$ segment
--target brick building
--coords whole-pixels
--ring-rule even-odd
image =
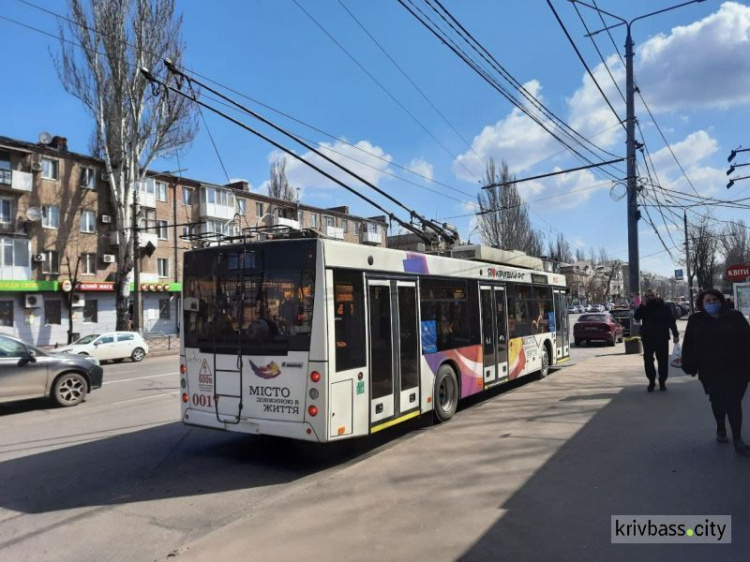
[[[116,323],[114,285],[118,245],[123,238],[114,227],[113,210],[103,161],[68,151],[65,137],[41,138],[38,144],[0,137],[0,331],[38,345],[65,344],[71,316],[75,333],[82,334],[113,330]],[[383,217],[364,218],[351,215],[347,206],[324,209],[298,203],[278,200],[250,191],[247,182],[220,185],[154,172],[139,184],[139,247],[154,250],[141,258],[142,328],[144,332],[175,333],[179,331],[182,254],[197,242],[183,239],[182,235],[204,233],[239,234],[243,229],[260,225],[289,224],[318,231],[321,235],[358,243],[385,246],[387,225]],[[64,291],[74,291],[73,305],[69,313]]]

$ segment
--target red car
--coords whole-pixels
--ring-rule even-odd
[[[607,313],[597,313],[595,314],[585,314],[579,317],[578,321],[574,326],[574,340],[576,346],[580,346],[583,342],[598,341],[606,341],[608,345],[613,346],[618,342],[623,341],[623,326],[615,320],[611,314]]]

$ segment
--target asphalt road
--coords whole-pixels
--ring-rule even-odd
[[[407,442],[432,422],[421,418],[363,440],[323,446],[256,436],[249,436],[184,427],[179,420],[179,381],[177,356],[149,357],[141,363],[106,364],[103,388],[93,392],[81,406],[65,409],[52,407],[48,402],[39,400],[0,405],[0,560],[24,561],[130,561],[159,560],[208,534],[250,515],[260,507],[281,501],[315,481],[327,481],[337,471],[359,463],[366,467],[371,456]],[[571,347],[571,365],[596,357],[623,354],[623,343],[613,347],[597,344],[580,348]],[[492,392],[489,397],[464,403],[461,410],[535,382],[527,379]]]

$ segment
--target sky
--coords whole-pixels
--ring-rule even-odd
[[[531,120],[431,33],[396,0],[216,0],[177,0],[177,10],[183,15],[184,67],[232,90],[235,99],[324,149],[327,154],[420,214],[457,226],[464,240],[479,242],[476,202],[488,158],[506,162],[518,180],[625,156],[625,111],[624,26],[588,38],[584,35],[618,21],[566,0],[550,0],[564,27],[545,0],[442,0],[442,4],[524,92],[492,71],[498,85],[531,108],[530,99],[538,100],[551,112]],[[638,171],[648,203],[672,203],[673,207],[644,206],[638,228],[641,270],[670,276],[685,257],[681,204],[706,197],[686,210],[691,225],[706,215],[716,229],[745,218],[746,210],[717,205],[715,199],[735,201],[750,196],[750,178],[726,189],[729,151],[750,142],[750,3],[707,0],[634,21],[636,101],[637,139],[645,144],[638,156]],[[52,57],[59,51],[57,15],[67,14],[66,0],[1,0],[0,5],[0,50],[5,53],[0,135],[35,142],[42,131],[67,137],[70,150],[87,154],[94,123],[79,101],[63,90]],[[533,225],[548,241],[562,233],[574,249],[605,248],[610,257],[628,261],[625,162],[517,183]],[[178,156],[156,161],[153,170],[182,170],[184,176],[220,185],[234,179],[247,179],[254,191],[265,193],[271,163],[280,151],[241,128],[204,109],[195,141]],[[304,203],[324,207],[348,205],[354,214],[372,217],[383,213],[289,156],[286,173]],[[658,0],[597,0],[596,6],[628,21],[676,4]],[[406,220],[402,209],[347,176],[345,182]],[[440,21],[424,0],[404,1]],[[320,164],[320,158],[285,140],[295,153]],[[566,29],[596,81],[591,78],[566,35]],[[750,152],[738,155],[735,163],[750,163]],[[562,135],[564,129],[584,144],[576,144]],[[267,131],[246,115],[243,122]],[[750,175],[742,167],[732,177]],[[554,137],[562,138],[586,160]],[[473,58],[490,67],[464,45]]]

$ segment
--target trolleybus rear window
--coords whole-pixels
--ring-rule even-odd
[[[284,355],[290,351],[309,351],[312,321],[315,268],[315,246],[311,243],[301,243],[295,246],[285,245],[282,252],[273,252],[273,245],[217,248],[186,254],[185,267],[184,320],[185,346],[218,353],[241,353],[249,355]]]

